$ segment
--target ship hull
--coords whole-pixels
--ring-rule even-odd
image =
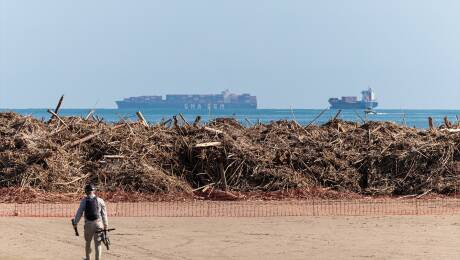
[[[339,100],[339,101],[334,102],[330,102],[330,108],[333,109],[372,109],[377,107],[378,106],[378,102],[373,101],[369,102],[357,101],[359,102],[344,102]]]
[[[212,105],[204,104],[198,104],[168,103],[138,103],[130,102],[118,101],[116,102],[118,109],[143,110],[169,110],[192,111],[205,111],[214,110],[227,111],[246,110],[257,109],[257,105],[253,104],[210,104]]]

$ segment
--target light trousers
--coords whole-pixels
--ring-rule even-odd
[[[86,221],[85,225],[84,226],[84,236],[86,244],[85,250],[86,252],[86,260],[90,260],[92,251],[91,244],[92,240],[94,240],[95,250],[95,260],[101,260],[101,251],[102,245],[101,237],[95,232],[99,229],[103,229],[103,225],[101,221],[99,220],[95,220],[97,221]]]

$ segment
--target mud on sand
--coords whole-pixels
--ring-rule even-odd
[[[111,226],[118,228],[111,236],[112,248],[109,252],[104,251],[105,259],[258,259],[262,256],[266,259],[460,259],[460,220],[458,216],[394,216],[392,217],[304,217],[270,218],[111,218]],[[82,259],[84,251],[83,237],[75,237],[68,219],[54,218],[42,219],[20,218],[1,218],[0,229],[4,235],[0,237],[0,259],[12,260],[67,259]]]

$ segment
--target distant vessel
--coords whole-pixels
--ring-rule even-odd
[[[237,94],[231,93],[228,89],[219,94],[211,94],[201,95],[197,94],[189,95],[185,94],[173,95],[167,94],[164,100],[162,96],[143,96],[126,98],[120,101],[115,101],[119,109],[166,109],[189,110],[202,110],[206,111],[211,110],[219,110],[228,111],[253,109],[257,109],[257,97],[249,94]]]
[[[375,97],[373,90],[369,87],[368,89],[361,92],[362,96],[362,100],[358,100],[358,97],[354,96],[344,96],[340,98],[342,99],[336,98],[331,98],[330,97],[329,102],[331,106],[330,108],[333,109],[363,109],[370,110],[378,106],[378,103]]]

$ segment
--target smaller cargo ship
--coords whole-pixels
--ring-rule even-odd
[[[362,97],[359,101],[357,96],[344,96],[340,98],[342,99],[336,98],[331,98],[330,97],[329,102],[331,106],[330,108],[333,109],[359,109],[372,110],[372,109],[377,107],[378,103],[376,99],[375,100],[375,95],[372,89],[368,88],[369,89],[361,91]]]

